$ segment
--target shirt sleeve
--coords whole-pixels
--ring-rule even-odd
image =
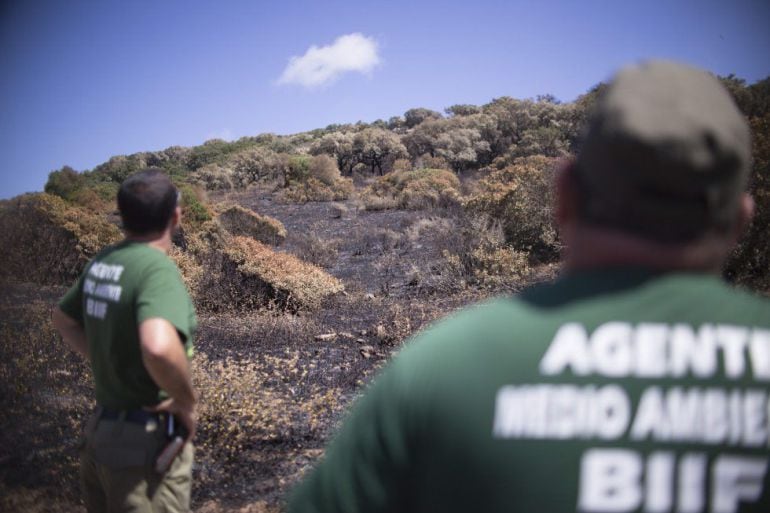
[[[289,505],[288,513],[333,512],[362,512],[372,513],[396,511],[408,511],[411,493],[412,475],[416,470],[413,462],[417,441],[410,428],[408,411],[405,407],[404,397],[399,389],[398,368],[391,368],[384,372],[354,407],[352,412],[319,464],[293,492]]]
[[[189,297],[179,274],[175,267],[169,263],[169,265],[157,264],[149,268],[144,275],[137,292],[136,301],[137,323],[153,318],[162,318],[170,322],[180,334],[183,343],[190,343],[195,327],[195,322]]]
[[[58,303],[59,308],[69,317],[77,321],[80,325],[84,325],[83,316],[83,303],[82,286],[85,274],[84,272],[73,285],[65,294]]]

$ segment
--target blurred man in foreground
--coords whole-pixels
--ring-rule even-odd
[[[83,274],[61,301],[53,316],[54,325],[69,346],[90,361],[94,377],[98,408],[87,424],[81,455],[81,483],[88,512],[189,512],[193,450],[191,441],[196,427],[196,397],[191,383],[188,358],[192,353],[192,339],[196,326],[194,310],[177,268],[167,255],[171,247],[171,235],[180,221],[181,212],[176,188],[160,170],[150,169],[131,176],[122,184],[118,193],[118,204],[126,235],[125,240],[102,251],[87,266]],[[168,465],[158,465],[158,457],[176,437],[180,450],[171,445]]]
[[[747,123],[717,79],[705,72],[669,62],[652,62],[620,71],[599,100],[578,158],[558,172],[556,213],[565,248],[564,275],[553,283],[534,287],[519,296],[486,304],[440,324],[410,343],[360,400],[322,461],[293,494],[290,512],[519,512],[770,512],[769,484],[770,301],[731,289],[719,277],[719,269],[751,216],[754,202],[744,191],[750,168],[750,144]]]

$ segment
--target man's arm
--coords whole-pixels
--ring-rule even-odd
[[[142,321],[139,325],[139,333],[143,362],[148,372],[157,385],[171,397],[152,408],[156,411],[167,411],[178,416],[189,432],[188,441],[193,438],[197,422],[195,407],[197,399],[191,380],[191,374],[188,360],[182,342],[176,329],[170,322],[162,318],[152,318]]]
[[[76,320],[66,314],[58,306],[53,309],[52,322],[54,327],[68,346],[89,361],[89,354],[88,345],[84,329]]]

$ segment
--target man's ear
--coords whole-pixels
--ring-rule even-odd
[[[755,203],[753,197],[748,193],[743,193],[740,201],[738,215],[737,217],[733,234],[733,244],[735,244],[745,233],[753,217],[755,209]]]
[[[557,226],[561,229],[576,221],[579,217],[579,192],[576,185],[575,168],[575,163],[574,159],[564,160],[556,169],[555,186],[556,199],[554,215]]]
[[[171,220],[171,228],[172,230],[179,226],[181,222],[182,216],[182,211],[180,206],[176,206],[174,210]]]

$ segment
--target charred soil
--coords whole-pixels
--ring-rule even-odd
[[[485,285],[471,281],[459,267],[446,265],[446,253],[463,245],[461,222],[453,209],[365,211],[358,202],[288,204],[275,201],[269,192],[256,190],[225,194],[215,200],[232,202],[282,222],[289,234],[278,249],[319,266],[344,283],[345,292],[334,295],[314,310],[292,312],[277,307],[248,312],[199,312],[200,327],[195,343],[194,380],[201,393],[200,430],[197,439],[193,505],[195,511],[280,511],[291,486],[318,457],[352,401],[409,336],[459,308],[491,296],[513,293],[527,283],[552,276],[556,267],[544,265],[530,269],[526,276]],[[83,511],[78,492],[78,447],[82,423],[95,404],[88,366],[65,348],[50,326],[50,311],[65,288],[6,281],[0,285],[0,431],[0,511]]]

